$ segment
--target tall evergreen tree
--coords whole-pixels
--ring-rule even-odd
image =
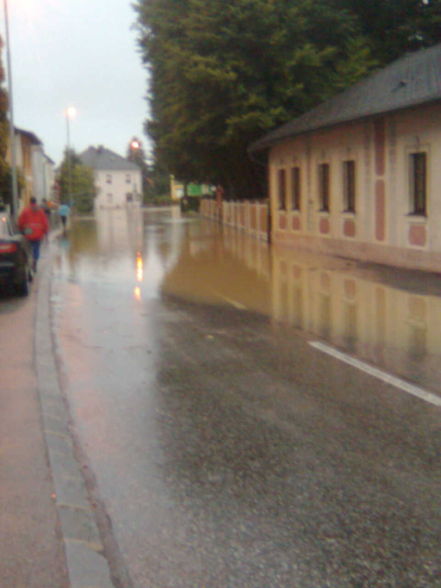
[[[372,47],[374,55],[381,65],[387,64],[406,52],[429,46],[441,41],[441,0],[334,0],[335,7],[348,11],[357,18],[363,32]]]
[[[264,132],[301,113],[347,84],[366,74],[373,62],[357,27],[357,18],[347,10],[337,10],[330,0],[137,0],[140,45],[144,61],[150,72],[151,117],[146,127],[154,142],[156,156],[161,165],[184,181],[196,180],[223,185],[229,195],[238,198],[256,197],[262,194],[264,169],[251,162],[247,155],[247,146]],[[358,51],[356,64],[351,68],[346,66],[356,43]]]

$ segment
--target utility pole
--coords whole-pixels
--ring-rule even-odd
[[[17,175],[16,148],[14,119],[13,98],[13,86],[12,75],[11,54],[9,28],[8,7],[7,0],[3,0],[5,24],[5,31],[7,55],[7,67],[8,89],[9,128],[10,134],[11,173],[12,179],[12,213],[14,216],[18,216],[19,201]]]
[[[66,123],[67,139],[66,156],[66,160],[68,176],[68,187],[67,191],[68,195],[69,205],[71,205],[72,189],[72,166],[70,148],[70,120],[74,118],[76,114],[76,110],[74,106],[69,106],[65,111]]]

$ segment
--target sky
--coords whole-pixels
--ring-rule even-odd
[[[150,150],[150,144],[143,131],[143,124],[148,115],[147,90],[147,72],[142,64],[136,41],[136,31],[132,29],[136,19],[131,0],[8,0],[8,4],[13,91],[14,126],[33,132],[43,143],[46,154],[58,165],[61,161],[67,142],[66,108],[73,106],[77,114],[69,123],[70,145],[79,153],[92,145],[102,145],[125,157],[129,141],[135,136],[140,138],[146,151]],[[4,39],[4,13],[1,5],[1,32]],[[4,50],[3,63],[6,71],[6,55]]]

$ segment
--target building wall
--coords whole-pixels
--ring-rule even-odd
[[[32,150],[33,146],[29,138],[24,134],[18,132],[16,136],[17,162],[17,166],[23,174],[24,184],[21,194],[21,204],[24,206],[28,204],[30,198],[33,194],[33,177],[32,154]]]
[[[32,194],[37,198],[37,202],[41,202],[43,198],[49,198],[51,192],[47,189],[46,182],[46,158],[42,145],[33,145],[31,148],[32,181]]]
[[[273,241],[365,260],[430,270],[441,270],[441,231],[437,230],[441,222],[441,199],[438,195],[438,187],[441,183],[441,122],[441,105],[431,105],[359,123],[348,124],[292,139],[274,147],[270,154],[270,192]],[[411,199],[411,153],[426,153],[427,205],[426,214],[412,214]],[[343,165],[345,161],[355,161],[355,211],[345,211]],[[329,211],[323,211],[320,206],[318,165],[329,164]],[[293,182],[290,171],[294,167],[300,168],[301,210],[292,210]],[[286,188],[286,209],[281,209],[279,205],[280,170],[285,170]]]
[[[19,209],[28,204],[31,196],[35,196],[39,202],[44,198],[53,198],[53,188],[55,180],[55,163],[44,153],[44,147],[40,140],[31,132],[15,129],[15,160],[16,166],[24,183],[19,191]],[[6,159],[9,165],[12,165],[12,159],[9,141],[6,155]]]
[[[127,205],[133,205],[140,206],[141,202],[141,172],[135,170],[121,171],[109,170],[109,171],[95,170],[95,181],[97,189],[96,208],[121,208]]]

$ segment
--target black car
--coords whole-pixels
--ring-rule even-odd
[[[23,235],[16,228],[8,212],[0,208],[0,284],[8,287],[12,287],[16,293],[22,296],[28,295],[29,291],[29,283],[32,279],[32,255],[30,245]]]

